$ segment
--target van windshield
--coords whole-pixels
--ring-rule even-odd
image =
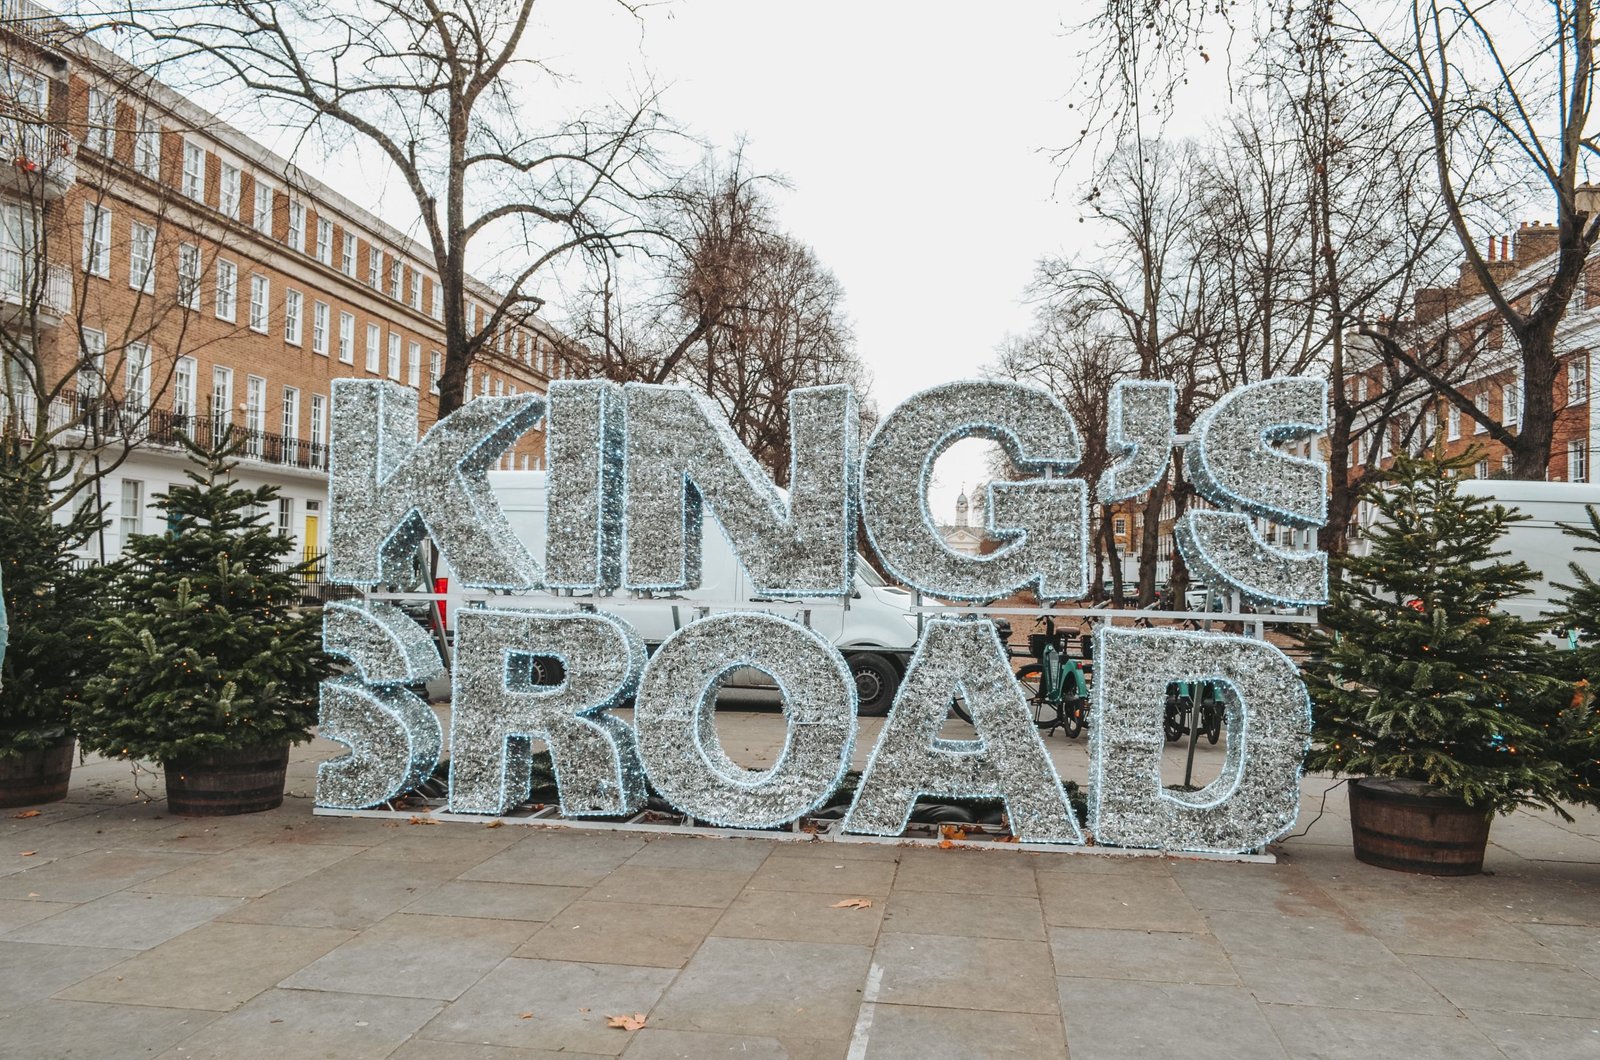
[[[859,578],[870,587],[883,587],[887,584],[865,557],[858,553],[856,570]]]

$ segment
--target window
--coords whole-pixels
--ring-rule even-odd
[[[396,300],[400,300],[404,266],[400,260],[396,259],[390,263],[388,293],[390,297]]]
[[[241,177],[240,169],[223,160],[220,167],[219,197],[218,210],[231,219],[239,219]]]
[[[130,410],[141,413],[147,408],[150,394],[151,358],[149,345],[142,343],[129,343],[126,348],[125,357],[125,404]]]
[[[1585,402],[1588,398],[1588,353],[1581,353],[1571,359],[1567,364],[1568,396],[1569,403],[1574,404]]]
[[[315,251],[315,257],[324,264],[331,265],[332,261],[333,225],[331,220],[319,217],[317,221]]]
[[[443,321],[443,293],[441,283],[436,279],[432,283],[431,306],[431,316],[437,321]]]
[[[80,331],[81,341],[77,379],[77,388],[81,399],[86,402],[96,399],[104,392],[104,367],[106,340],[104,332],[83,327]]]
[[[410,306],[420,311],[422,307],[423,278],[420,272],[413,270],[410,275]]]
[[[182,184],[182,190],[184,195],[197,201],[204,201],[206,153],[202,146],[185,141],[184,146]]]
[[[304,246],[306,214],[304,203],[291,201],[288,206],[288,221],[285,239],[285,244],[296,250],[303,250]]]
[[[380,354],[381,332],[379,326],[370,323],[367,327],[365,367],[367,372],[375,374],[380,373]]]
[[[367,285],[374,289],[381,289],[383,269],[383,251],[375,246],[369,246],[367,281]]]
[[[211,397],[212,440],[214,445],[219,444],[227,437],[232,420],[232,387],[233,373],[231,368],[216,366],[213,369],[213,379]]]
[[[342,237],[341,270],[347,275],[353,278],[356,274],[357,240],[353,234],[346,232]]]
[[[1567,482],[1588,482],[1588,448],[1586,440],[1574,440],[1568,443]]]
[[[181,430],[186,430],[195,412],[196,392],[196,363],[193,357],[179,357],[174,368],[173,387],[173,410],[177,427]]]
[[[313,309],[312,332],[312,351],[323,356],[328,356],[328,336],[330,317],[330,310],[328,304],[320,301],[315,301]]]
[[[1474,471],[1474,477],[1478,479],[1487,479],[1489,474],[1489,463],[1487,459],[1482,459],[1475,464]]]
[[[387,374],[389,378],[397,382],[401,379],[401,349],[402,341],[400,335],[391,332],[388,337],[388,355]]]
[[[285,386],[283,390],[282,423],[282,433],[285,439],[297,439],[299,435],[298,427],[299,417],[299,390],[293,387]]]
[[[251,330],[263,333],[267,332],[269,327],[269,314],[270,282],[268,277],[257,275],[251,275],[251,294],[249,324]]]
[[[310,411],[310,441],[313,451],[313,463],[322,464],[321,453],[326,435],[326,396],[314,393],[311,398]]]
[[[478,328],[478,305],[469,303],[466,308],[467,310],[467,326],[466,330],[469,337],[474,336]]]
[[[1488,397],[1487,390],[1474,395],[1473,402],[1476,409],[1487,417],[1488,411]],[[1473,434],[1480,434],[1485,433],[1487,429],[1482,420],[1474,419]]]
[[[155,228],[138,222],[132,222],[130,234],[130,266],[129,283],[131,288],[147,293],[154,293],[154,272]]]
[[[274,195],[273,189],[257,178],[255,185],[254,199],[253,228],[269,236],[272,234]]]
[[[338,358],[341,363],[348,364],[353,364],[354,345],[355,319],[353,315],[347,312],[341,312],[339,326],[339,351]]]
[[[1448,434],[1448,440],[1458,440],[1461,436],[1461,409],[1452,403],[1447,412]]]
[[[84,203],[83,268],[87,273],[104,278],[109,276],[111,213],[104,207],[94,203]]]
[[[140,118],[135,136],[133,159],[135,169],[144,176],[154,179],[160,179],[161,131],[159,123],[147,115]]]
[[[421,344],[412,340],[408,347],[407,380],[407,385],[415,389],[420,386],[421,361]]]
[[[303,296],[301,292],[288,288],[285,295],[284,318],[284,337],[286,342],[292,345],[300,345],[302,341],[302,322]]]
[[[1119,516],[1114,519],[1114,534],[1118,536],[1124,536],[1127,531],[1127,522],[1126,517]]]
[[[290,497],[279,497],[278,501],[277,528],[279,536],[293,538],[293,531],[294,499]]]
[[[22,108],[42,116],[47,112],[49,97],[49,83],[42,74],[19,64],[7,62],[4,72],[4,89]]]
[[[218,319],[230,322],[236,320],[237,287],[237,267],[232,261],[218,260],[216,267],[215,313]]]
[[[266,380],[250,374],[247,378],[247,389],[245,406],[246,420],[245,425],[247,433],[245,451],[250,456],[259,457],[263,454],[262,437],[265,430]]]
[[[1502,388],[1502,424],[1508,427],[1517,424],[1520,420],[1520,381],[1513,381],[1505,384]]]
[[[200,248],[193,244],[184,243],[179,245],[178,260],[178,297],[181,307],[197,311],[200,309],[200,291],[201,257]]]
[[[102,89],[91,86],[88,91],[88,126],[85,145],[90,149],[108,157],[114,155],[116,128],[116,97]]]
[[[142,482],[137,480],[123,479],[121,483],[120,512],[119,526],[123,548],[126,549],[132,536],[140,532],[143,509],[143,497]]]
[[[439,383],[442,372],[442,356],[440,351],[434,350],[429,353],[429,367],[430,393],[439,394]]]

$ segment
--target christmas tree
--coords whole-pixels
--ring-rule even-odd
[[[1568,764],[1570,789],[1566,794],[1567,800],[1600,806],[1600,711],[1596,710],[1593,691],[1600,686],[1600,583],[1577,563],[1569,563],[1574,584],[1556,584],[1564,593],[1557,619],[1573,639],[1573,650],[1562,656],[1582,694],[1589,697],[1590,705],[1585,732],[1575,739],[1564,756]],[[1574,546],[1581,553],[1600,553],[1600,515],[1593,506],[1587,506],[1588,525],[1563,525],[1565,533],[1587,543]]]
[[[129,610],[107,621],[104,672],[88,683],[78,726],[85,746],[105,754],[167,763],[215,751],[273,747],[306,740],[317,716],[318,684],[328,669],[320,647],[320,613],[300,610],[300,572],[286,561],[295,544],[266,523],[266,511],[277,495],[277,487],[242,488],[234,479],[230,445],[208,451],[190,443],[197,468],[186,471],[189,482],[155,498],[169,526],[166,534],[133,536],[114,589]]]
[[[3,587],[9,637],[0,674],[0,754],[18,753],[57,743],[71,732],[72,714],[86,678],[97,668],[98,624],[103,587],[102,573],[89,567],[75,552],[103,525],[98,504],[75,504],[62,488],[71,473],[65,462],[52,453],[31,452],[10,435],[0,441],[0,548],[4,548]],[[66,513],[58,520],[57,507]]]
[[[1344,577],[1309,641],[1312,656],[1304,671],[1315,707],[1314,747],[1306,763],[1313,770],[1420,781],[1485,812],[1506,812],[1520,805],[1545,805],[1565,814],[1556,803],[1570,792],[1569,755],[1586,738],[1587,700],[1563,673],[1559,653],[1541,636],[1547,627],[1506,613],[1501,604],[1527,592],[1536,575],[1524,562],[1508,562],[1497,544],[1508,526],[1522,517],[1497,504],[1458,492],[1458,475],[1478,458],[1473,452],[1456,458],[1399,458],[1392,469],[1365,482],[1362,496],[1379,514],[1366,536],[1372,545],[1366,555],[1339,558]]]

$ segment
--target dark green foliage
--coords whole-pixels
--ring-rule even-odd
[[[1344,577],[1307,643],[1312,653],[1304,672],[1315,706],[1314,747],[1306,763],[1311,770],[1422,781],[1485,811],[1506,812],[1520,805],[1556,806],[1571,790],[1570,756],[1587,738],[1588,704],[1580,689],[1563,677],[1561,654],[1539,636],[1544,627],[1500,611],[1501,602],[1525,593],[1537,575],[1522,562],[1507,562],[1496,546],[1508,525],[1522,518],[1500,505],[1457,493],[1458,475],[1477,458],[1471,453],[1452,459],[1399,458],[1393,469],[1366,482],[1362,494],[1379,512],[1368,555],[1338,558]]]
[[[24,451],[13,436],[0,440],[0,548],[3,552],[3,587],[10,635],[0,676],[0,755],[20,752],[56,742],[71,730],[73,713],[85,681],[98,665],[98,603],[102,599],[104,575],[76,559],[73,553],[103,525],[98,505],[79,506],[59,524],[52,515],[51,506],[62,499],[59,488],[69,472],[64,462]]]
[[[233,480],[230,450],[193,450],[198,469],[185,472],[191,482],[155,499],[173,532],[133,537],[114,590],[129,610],[106,623],[106,669],[88,684],[79,724],[85,746],[105,754],[167,763],[190,754],[306,740],[317,715],[317,688],[329,668],[320,648],[320,612],[299,610],[301,575],[284,563],[294,544],[266,523],[264,513],[277,496],[277,487],[242,488]]]
[[[1570,673],[1590,700],[1586,724],[1588,739],[1576,741],[1566,756],[1572,786],[1566,797],[1571,801],[1600,806],[1600,714],[1592,693],[1600,686],[1600,583],[1575,562],[1568,564],[1575,584],[1557,584],[1565,593],[1556,619],[1576,638],[1575,650],[1563,656],[1571,668]],[[1588,525],[1562,527],[1567,534],[1587,543],[1575,546],[1575,551],[1600,554],[1600,516],[1592,505],[1587,509]]]

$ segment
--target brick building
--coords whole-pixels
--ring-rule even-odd
[[[443,303],[426,247],[91,41],[70,39],[43,11],[22,0],[5,0],[0,5],[0,145],[0,317],[5,359],[5,431],[35,438],[45,431],[112,469],[85,495],[105,502],[111,523],[90,552],[115,556],[129,533],[160,530],[150,498],[184,479],[180,435],[207,439],[242,432],[241,479],[246,485],[277,484],[283,492],[274,518],[309,557],[324,549],[330,381],[336,377],[385,378],[417,390],[423,427],[437,416],[436,380],[441,370]],[[488,337],[471,370],[468,396],[542,391],[567,369],[569,348],[532,308]],[[469,329],[485,329],[501,296],[479,283],[466,307]],[[544,438],[535,430],[502,460],[506,468],[541,468]]]

